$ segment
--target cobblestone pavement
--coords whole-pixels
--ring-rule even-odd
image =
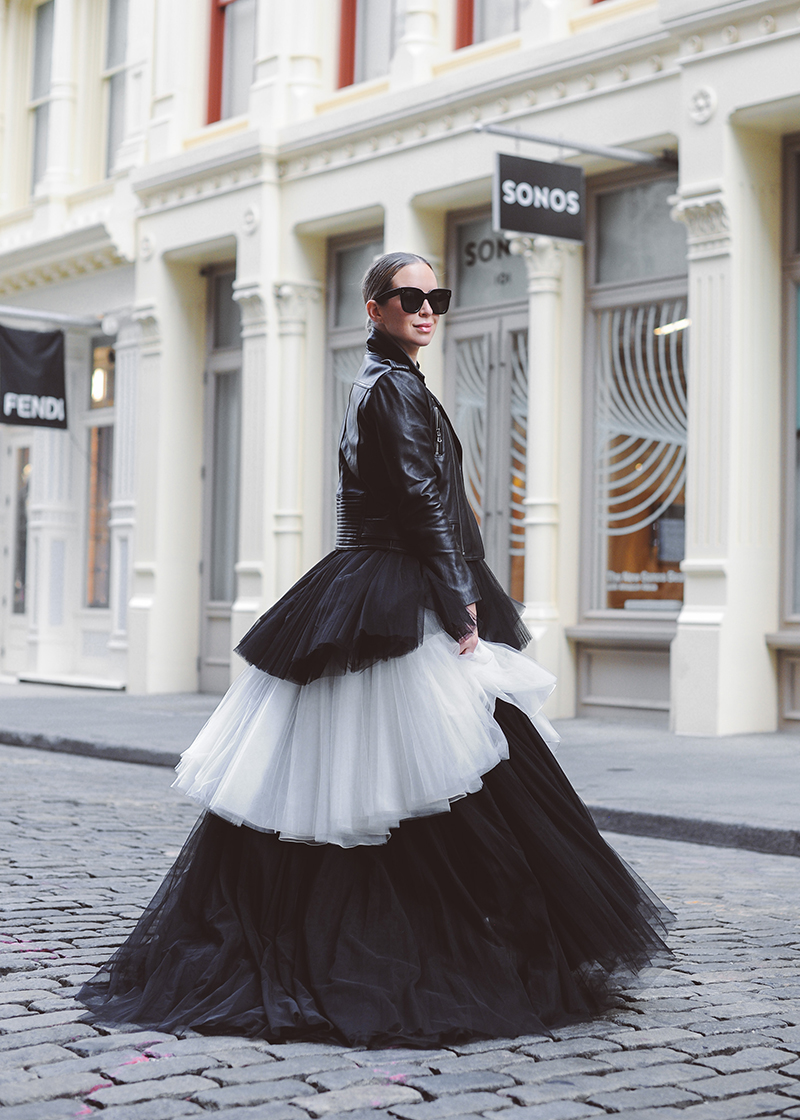
[[[162,1120],[210,1113],[218,1120],[310,1120],[346,1115],[347,1120],[450,1120],[507,1113],[508,1120],[575,1120],[621,1113],[626,1120],[735,1120],[782,1115],[800,1120],[800,930],[798,926],[800,859],[615,835],[611,842],[677,913],[672,967],[651,969],[618,1009],[599,1020],[557,1031],[553,1039],[533,1037],[483,1042],[433,1051],[355,1051],[315,1043],[276,1045],[223,1037],[180,1037],[144,1031],[106,1032],[81,1022],[84,1011],[73,999],[77,988],[123,938],[176,854],[195,816],[194,810],[169,790],[171,774],[161,768],[0,747],[0,780],[4,793],[0,850],[0,1099],[4,1120],[44,1120],[100,1114],[104,1120]]]

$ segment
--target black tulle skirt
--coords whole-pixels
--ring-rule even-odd
[[[272,1040],[315,1039],[354,1045],[432,1045],[483,1036],[512,1038],[601,1012],[632,973],[666,950],[661,937],[668,914],[600,836],[590,816],[527,716],[501,700],[494,714],[509,743],[509,758],[484,775],[483,789],[454,803],[448,813],[401,822],[385,845],[348,848],[295,844],[205,813],[129,939],[82,992],[99,1021],[137,1023],[174,1032],[229,1033]]]
[[[378,661],[402,656],[416,649],[423,640],[426,612],[433,611],[445,631],[458,640],[474,625],[460,598],[417,558],[403,551],[365,550],[333,551],[305,574],[246,634],[235,651],[246,661],[273,676],[303,685],[329,672],[359,671]],[[479,595],[477,607],[480,636],[485,640],[504,644],[520,651],[531,639],[516,607],[483,560],[469,562]]]

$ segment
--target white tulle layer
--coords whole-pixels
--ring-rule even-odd
[[[275,833],[285,840],[353,846],[384,843],[401,820],[446,811],[452,801],[481,788],[481,777],[509,755],[506,740],[492,715],[497,698],[511,702],[532,718],[546,741],[556,742],[558,737],[540,710],[556,679],[525,655],[504,646],[481,642],[474,655],[458,655],[458,644],[432,624],[420,646],[410,654],[379,663],[361,672],[327,676],[302,686],[272,676],[249,666],[233,684],[179,764],[175,786],[201,805],[232,822]]]

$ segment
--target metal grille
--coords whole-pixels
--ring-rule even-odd
[[[656,329],[685,319],[686,299],[671,299],[634,307],[605,310],[598,313],[596,445],[597,451],[598,506],[602,532],[607,536],[623,536],[636,533],[661,517],[682,491],[685,483],[687,418],[686,377],[688,341],[686,328],[657,336]]]
[[[528,378],[527,358],[528,332],[524,329],[509,333],[509,358],[511,370],[511,419],[510,494],[509,547],[511,556],[524,556],[525,547],[524,506],[526,475],[527,446]]]
[[[454,424],[463,446],[463,469],[468,498],[480,524],[483,518],[485,499],[487,414],[487,396],[489,369],[489,336],[485,334],[456,341],[456,406]]]

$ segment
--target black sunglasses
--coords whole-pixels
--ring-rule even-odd
[[[395,295],[400,295],[401,307],[405,313],[417,313],[421,308],[423,303],[427,300],[434,314],[441,315],[448,311],[452,294],[450,289],[438,288],[425,292],[415,287],[399,287],[384,292],[374,297],[376,302],[380,303]]]

